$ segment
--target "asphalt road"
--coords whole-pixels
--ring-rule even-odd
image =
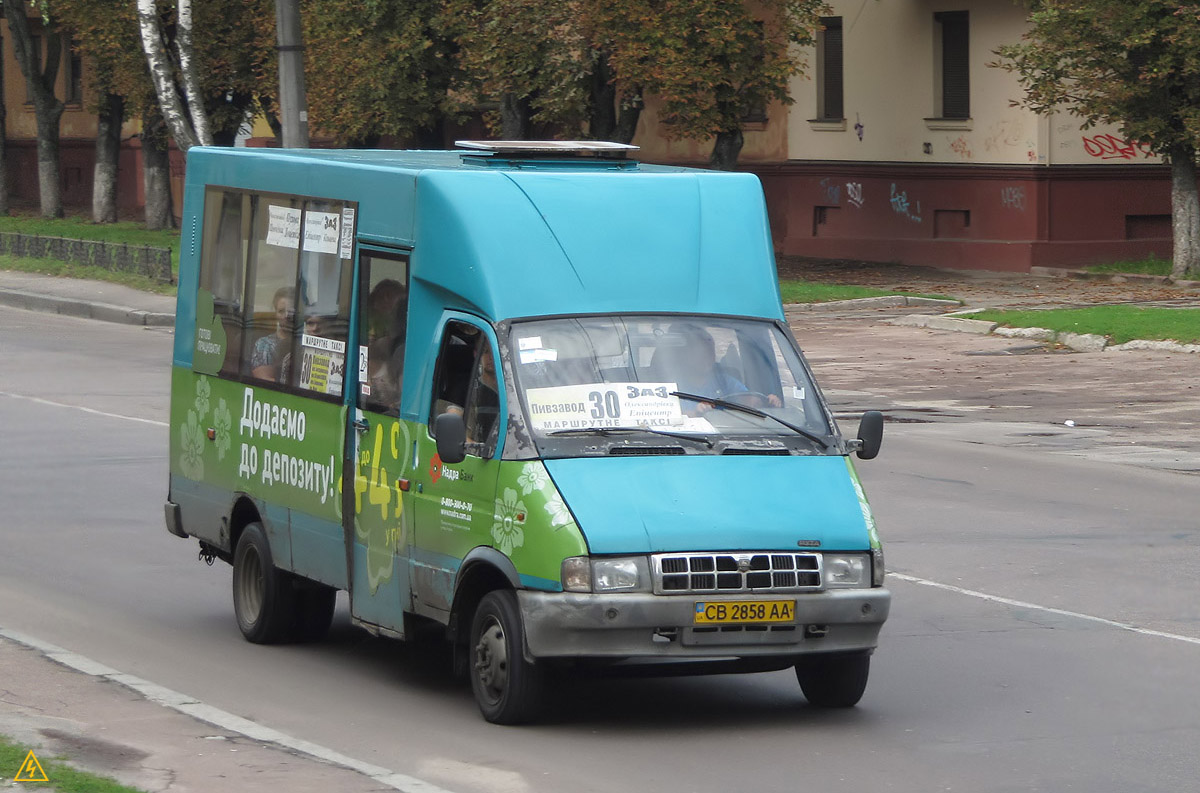
[[[1099,453],[1060,453],[1041,444],[990,442],[989,415],[925,412],[922,422],[889,425],[880,459],[859,464],[883,534],[895,600],[863,703],[853,711],[826,713],[807,707],[790,673],[652,680],[576,680],[563,685],[546,724],[504,729],[481,721],[466,685],[448,678],[440,654],[369,636],[350,627],[342,608],[330,641],[316,646],[265,648],[244,643],[233,620],[227,567],[196,562],[196,545],[167,535],[160,514],[166,485],[169,332],[0,309],[0,626],[36,636],[265,725],[454,791],[790,791],[807,788],[913,791],[1178,791],[1195,789],[1200,770],[1200,479],[1165,466],[1116,464]],[[872,385],[870,366],[836,375],[839,354],[814,331],[804,343],[838,408],[848,413],[892,392]],[[929,383],[915,347],[905,365]],[[827,330],[845,342],[854,324]],[[1195,451],[1195,433],[1175,451]]]

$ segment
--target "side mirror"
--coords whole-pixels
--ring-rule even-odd
[[[876,457],[880,449],[883,432],[883,416],[881,412],[872,410],[864,413],[861,419],[858,431],[858,438],[860,446],[856,453],[860,459],[872,459]]]
[[[454,464],[461,462],[465,457],[466,430],[464,418],[461,414],[448,412],[438,415],[435,420],[435,432],[437,453],[443,463]]]

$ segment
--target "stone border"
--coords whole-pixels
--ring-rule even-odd
[[[1116,284],[1127,283],[1143,283],[1177,287],[1187,289],[1200,289],[1200,281],[1190,280],[1173,280],[1168,276],[1164,276],[1136,273],[1123,273],[1109,272],[1099,273],[1082,270],[1040,266],[1033,266],[1029,269],[1031,275],[1094,281],[1105,281]]]
[[[975,320],[953,315],[909,315],[883,320],[887,324],[989,335],[1032,340],[1063,345],[1077,352],[1097,352],[1146,350],[1200,354],[1200,344],[1183,344],[1173,341],[1145,340],[1133,340],[1119,345],[1110,345],[1107,337],[1101,335],[1058,332],[1043,328],[1009,328],[990,321]],[[968,313],[974,313],[984,309],[975,309]]]
[[[803,311],[816,311],[881,308],[915,306],[942,307],[961,306],[963,302],[958,300],[920,297],[903,295],[889,295],[885,296],[831,301],[805,303],[788,303],[783,305],[788,309]]]
[[[75,317],[143,326],[174,326],[175,319],[174,314],[153,312],[123,306],[84,300],[79,300],[20,291],[0,289],[0,305],[29,310],[40,311]]]

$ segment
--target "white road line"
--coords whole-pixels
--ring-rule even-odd
[[[916,584],[944,590],[1000,604],[1039,611],[1092,622],[1143,635],[1163,638],[1193,644],[1200,645],[1200,638],[1137,627],[1133,625],[1095,616],[1012,599],[894,572],[888,571],[888,577]]]
[[[97,415],[148,424],[161,427],[170,426],[165,422],[137,417],[116,414],[76,405],[56,402],[36,397],[8,392],[0,390],[0,395],[29,401],[40,404],[76,410]]]
[[[294,737],[206,704],[186,695],[158,685],[138,677],[122,673],[91,659],[25,634],[0,627],[0,636],[40,652],[51,660],[88,675],[109,680],[137,692],[147,700],[202,721],[262,743],[271,744],[331,764],[357,771],[383,785],[405,793],[452,793],[431,783],[350,757],[327,747]]]

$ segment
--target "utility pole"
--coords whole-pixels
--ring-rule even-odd
[[[277,19],[277,45],[280,89],[279,94],[283,142],[284,148],[308,148],[309,142],[306,96],[303,63],[303,52],[299,0],[275,0]]]

